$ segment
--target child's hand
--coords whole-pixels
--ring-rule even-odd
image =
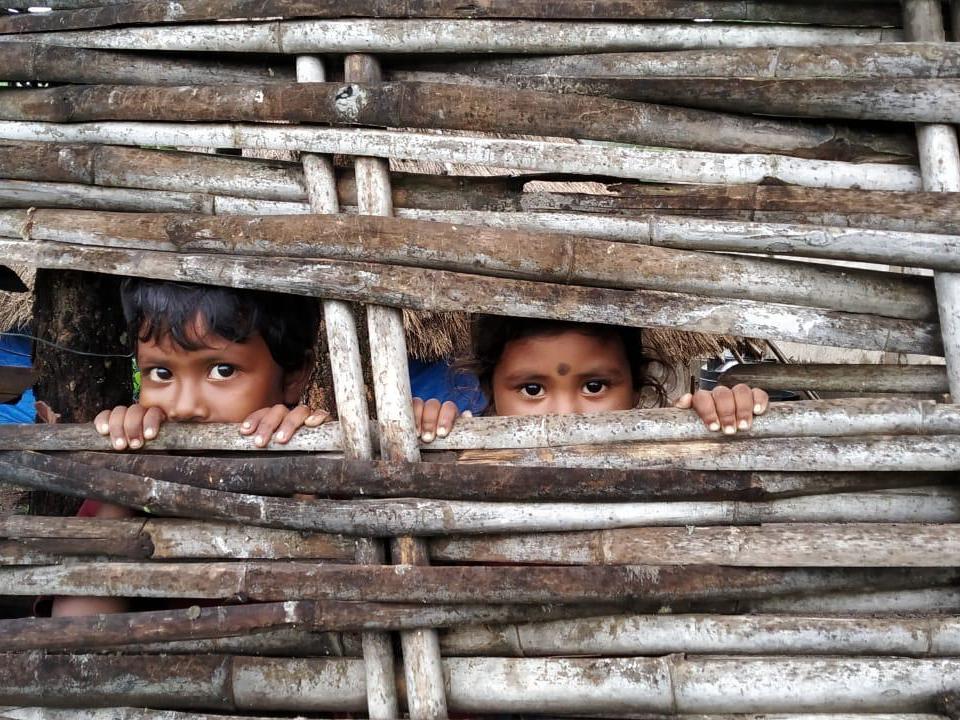
[[[457,418],[460,414],[457,405],[451,401],[447,401],[441,404],[436,398],[425,401],[420,398],[413,398],[413,409],[417,434],[423,442],[430,443],[436,437],[446,437],[455,424]],[[468,418],[473,414],[467,411],[462,414]]]
[[[145,408],[138,404],[128,406],[118,406],[111,410],[104,410],[97,415],[94,421],[95,428],[99,434],[110,437],[112,447],[116,450],[124,450],[128,448],[135,450],[141,448],[145,442],[154,439],[157,435],[161,425],[166,419],[165,413],[158,407]]]
[[[240,433],[245,436],[254,435],[254,444],[259,447],[265,447],[272,440],[280,444],[287,444],[294,434],[301,426],[316,427],[330,420],[330,414],[322,409],[314,410],[302,404],[290,410],[286,405],[279,404],[271,407],[260,409],[249,415],[241,424]]]
[[[722,429],[724,434],[730,435],[735,434],[737,430],[748,430],[752,425],[754,415],[761,415],[766,411],[769,400],[767,393],[760,389],[751,388],[745,384],[739,384],[731,388],[719,386],[711,391],[699,390],[694,394],[686,394],[677,401],[676,408],[685,409],[693,407],[710,431],[718,431]]]

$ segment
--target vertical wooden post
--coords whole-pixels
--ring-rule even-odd
[[[405,337],[401,313],[398,309],[372,306],[367,309],[370,350],[382,457],[389,460],[415,462],[420,460],[419,445],[415,430]],[[401,632],[408,710],[411,720],[434,720],[448,716],[438,637],[434,629]],[[356,163],[356,178],[359,213],[391,216],[393,212],[388,161],[377,158],[357,158]],[[345,79],[349,82],[375,82],[381,79],[380,67],[375,58],[367,55],[350,55],[345,60]],[[393,560],[399,564],[424,564],[428,562],[426,548],[422,540],[411,538],[397,538],[392,543]]]
[[[352,459],[372,460],[373,450],[356,319],[350,305],[342,301],[324,300],[323,309],[334,388],[343,436],[345,457]],[[384,632],[366,632],[361,635],[365,668],[368,715],[372,720],[382,720],[399,717],[399,706],[396,689],[393,649],[389,634]],[[337,214],[339,210],[335,171],[330,157],[306,153],[301,156],[307,192],[312,212],[324,214]],[[297,78],[299,82],[325,82],[325,72],[321,58],[300,55],[297,59]],[[385,554],[381,543],[368,538],[359,538],[355,558],[357,564],[384,564]]]
[[[953,126],[940,124],[921,125],[917,124],[917,135],[924,190],[938,192],[960,192],[960,153],[956,130]],[[954,403],[960,402],[960,274],[936,272],[935,282],[951,398]],[[945,42],[945,35],[941,3],[937,0],[904,0],[904,27],[909,41]]]

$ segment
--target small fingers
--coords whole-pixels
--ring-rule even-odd
[[[691,404],[693,408],[710,431],[718,431],[722,428],[717,414],[715,402],[711,392],[704,390],[699,390],[691,397]]]
[[[692,393],[686,393],[677,400],[674,406],[679,409],[690,409],[693,405],[693,399],[694,397]]]
[[[277,430],[290,411],[283,404],[278,404],[268,409],[261,417],[254,430],[254,444],[258,447],[266,447]]]
[[[749,430],[752,425],[754,410],[754,401],[753,394],[749,386],[741,383],[734,386],[733,391],[735,405],[736,425],[737,429],[742,431]]]
[[[163,410],[157,407],[151,407],[145,411],[142,423],[143,435],[144,440],[148,441],[157,437],[161,424],[166,420],[166,416]]]
[[[753,411],[754,415],[761,415],[765,413],[769,405],[769,396],[764,390],[757,388],[753,388],[752,391],[753,403],[754,401]]]
[[[452,401],[445,401],[440,408],[436,434],[441,438],[446,437],[452,429],[459,414],[459,410],[456,404]]]
[[[251,435],[257,428],[261,420],[272,408],[269,407],[260,409],[250,414],[241,422],[240,429],[240,435]]]
[[[737,425],[736,400],[733,392],[730,388],[722,387],[717,387],[712,392],[713,399],[716,413],[724,434],[731,435],[736,433]]]
[[[141,406],[136,404],[127,408],[123,416],[122,425],[126,442],[130,449],[136,450],[143,446],[143,421],[146,410]]]
[[[421,432],[422,417],[425,403],[420,397],[414,397],[412,402],[415,427],[417,436],[420,436]]]
[[[438,399],[433,398],[426,401],[423,408],[419,434],[422,441],[427,443],[432,442],[435,436],[442,405]]]
[[[127,446],[127,441],[124,429],[124,419],[128,408],[125,406],[118,406],[111,410],[108,419],[108,433],[110,438],[111,446],[116,450],[124,450]]]
[[[105,436],[109,434],[109,421],[111,410],[107,409],[97,414],[94,420],[94,425],[97,432],[101,435]]]
[[[289,411],[283,419],[279,427],[273,435],[273,439],[281,444],[286,444],[297,430],[302,426],[311,413],[310,408],[304,405],[298,405],[297,407]]]
[[[304,425],[308,427],[318,427],[331,419],[331,415],[328,411],[321,409],[317,409],[315,410],[310,410],[310,413],[304,421]]]

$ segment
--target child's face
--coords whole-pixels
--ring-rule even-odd
[[[299,398],[301,383],[292,382],[273,358],[263,338],[258,333],[243,342],[232,342],[218,335],[206,333],[199,326],[196,333],[201,349],[186,350],[165,336],[160,342],[140,341],[137,348],[137,363],[141,370],[141,385],[140,404],[144,407],[160,407],[170,421],[239,423],[256,410],[283,403],[295,403]]]
[[[507,343],[495,368],[492,379],[493,405],[497,415],[579,414],[632,409],[639,400],[633,388],[631,368],[622,341],[616,337],[599,337],[574,331],[568,331],[553,335],[542,335],[514,340]]]

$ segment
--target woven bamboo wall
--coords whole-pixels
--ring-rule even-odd
[[[166,427],[147,454],[112,454],[90,426],[0,426],[0,481],[149,509],[149,520],[0,517],[0,595],[100,595],[256,602],[88,618],[0,621],[0,717],[93,719],[327,716],[442,718],[451,713],[605,717],[790,715],[939,717],[956,713],[960,681],[960,411],[942,399],[960,391],[960,162],[954,125],[960,118],[960,46],[946,41],[960,24],[960,3],[860,1],[513,0],[509,1],[50,0],[53,11],[0,17],[0,80],[54,85],[0,91],[0,258],[10,263],[276,290],[322,297],[339,421],[298,433],[288,454],[235,455],[251,448],[228,426]],[[722,382],[868,396],[775,405],[749,432],[718,439],[686,410],[638,410],[601,416],[464,418],[450,436],[420,448],[413,429],[401,309],[503,314],[621,324],[920,357],[941,365],[780,365],[737,368]],[[180,147],[299,152],[297,163],[174,150]],[[359,336],[368,334],[377,420],[369,420]],[[456,175],[471,164],[504,170],[501,176]],[[366,327],[357,327],[352,302],[366,304]]]

